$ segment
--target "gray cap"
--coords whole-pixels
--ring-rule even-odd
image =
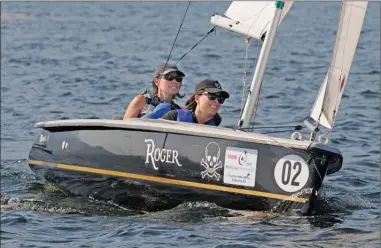
[[[198,94],[205,92],[214,93],[219,93],[226,98],[229,98],[229,93],[223,90],[220,84],[217,80],[206,79],[201,81],[200,81],[196,84],[195,89],[195,93]]]
[[[155,78],[160,76],[163,75],[167,74],[174,71],[178,73],[178,74],[183,77],[186,75],[181,71],[180,71],[176,65],[165,63],[160,63],[157,67],[155,72],[154,75]]]

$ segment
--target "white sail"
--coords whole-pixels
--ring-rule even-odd
[[[268,31],[270,23],[274,16],[276,6],[275,5],[275,1],[233,1],[223,16],[215,15],[211,17],[211,23],[218,26],[259,40]],[[292,6],[293,1],[285,1],[283,9],[280,20],[278,24],[279,25],[284,17]]]
[[[342,4],[341,12],[332,59],[330,67],[318,94],[311,112],[310,117],[320,124],[330,129],[333,129],[334,122],[342,96],[344,88],[346,84],[357,45],[360,35],[368,3],[367,1],[344,1]]]
[[[310,116],[312,118],[316,121],[319,119],[319,124],[329,128],[332,126],[331,125],[324,114],[323,114],[321,110],[323,103],[324,98],[326,90],[327,81],[329,72],[326,75],[322,85],[321,84],[318,95],[312,108],[312,110]]]

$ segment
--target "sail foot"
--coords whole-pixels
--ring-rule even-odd
[[[211,22],[212,24],[231,31],[234,32],[239,33],[248,37],[250,37],[255,39],[260,40],[261,35],[257,35],[260,34],[260,30],[258,30],[244,23],[239,22],[241,21],[236,21],[219,15],[215,15],[211,17]]]

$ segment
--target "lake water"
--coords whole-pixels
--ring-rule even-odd
[[[94,200],[70,196],[47,184],[30,170],[26,161],[30,147],[39,131],[33,126],[38,121],[92,117],[109,118],[113,115],[123,115],[125,108],[134,95],[149,85],[156,65],[167,59],[188,3],[179,2],[2,2],[1,12],[1,247],[254,247],[379,247],[380,240],[380,2],[370,2],[355,57],[333,131],[332,144],[343,152],[344,160],[343,168],[338,173],[326,177],[321,198],[321,214],[304,218],[293,213],[285,214],[265,213],[225,209],[207,202],[188,202],[170,210],[152,213],[138,212]],[[340,2],[296,2],[279,28],[266,70],[256,119],[257,127],[287,126],[300,124],[308,115],[330,62],[340,8]],[[245,39],[241,36],[218,28],[216,34],[211,34],[178,64],[187,75],[181,91],[190,94],[196,81],[209,77],[218,79],[232,96],[222,107],[223,126],[234,126],[240,113],[245,53]],[[213,13],[224,13],[229,2],[192,2],[172,52],[171,61],[175,61],[199,40],[211,28],[210,17]],[[259,53],[257,42],[252,42],[248,54],[248,81],[250,82],[254,64]],[[291,131],[273,135],[289,137]],[[272,132],[279,129],[268,128],[257,131]]]

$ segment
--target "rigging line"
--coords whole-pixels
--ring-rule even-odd
[[[311,157],[307,163],[312,160],[314,167],[314,168],[316,171],[321,181],[322,182],[323,182],[323,178],[320,173],[316,165],[315,161],[315,157]]]
[[[291,125],[293,126],[270,126],[256,127],[253,129],[257,129],[270,128],[274,128],[272,129],[279,128],[293,128],[296,126]]]
[[[261,132],[261,134],[267,134],[276,133],[289,132],[293,130],[291,129],[292,130],[288,129],[283,130],[273,131]]]
[[[250,131],[253,131],[254,127],[255,117],[258,107],[259,98],[262,85],[263,79],[262,80],[260,84],[258,96],[256,103],[253,103],[257,106],[256,107],[254,110],[252,117],[250,121]],[[257,56],[255,64],[255,67],[257,67],[258,60],[260,53],[260,49],[261,51],[264,42],[265,36],[268,33],[266,32],[263,33],[263,31],[264,31],[266,27],[264,27],[261,32],[263,35],[261,37],[262,43],[262,45],[258,39],[258,47]],[[250,94],[253,92],[247,92]],[[261,47],[261,49],[258,48]],[[254,78],[254,75],[253,76]]]
[[[169,54],[164,67],[166,66],[169,60],[175,44],[181,29],[187,13],[190,5],[191,3],[191,1],[189,1],[184,15],[181,23],[177,33],[175,39],[173,43]]]
[[[251,131],[255,130],[259,131],[257,130],[260,129],[258,130],[266,129],[274,129],[287,128],[289,129],[285,129],[278,131],[280,130],[274,131],[276,130],[272,131],[268,131],[264,133],[269,133],[284,132],[295,131],[295,127],[296,126],[273,126],[269,127],[263,126],[265,127],[256,127],[252,128],[252,130],[251,129],[251,127],[247,128],[245,128],[239,129],[245,131],[245,130],[249,130],[250,129]],[[301,129],[296,129],[296,130],[300,130]]]
[[[247,101],[249,93],[250,95],[251,93],[250,89],[244,89],[243,87],[243,91],[242,98],[243,96],[242,102],[240,114],[240,120],[241,120],[245,105]],[[250,43],[250,38],[248,37],[246,41],[246,57],[245,64],[244,79],[243,83],[245,87],[246,81],[246,76],[247,72],[246,68],[247,62],[248,50]],[[257,56],[254,64],[255,68],[257,65],[260,52],[260,49],[259,49],[261,46],[260,41],[258,41],[258,45]],[[254,126],[250,123],[249,127],[250,126],[249,130],[252,131]],[[261,40],[264,41],[264,37],[265,33],[261,36]],[[261,32],[262,34],[265,29],[267,27],[264,27]],[[260,14],[261,13],[262,13],[265,7],[261,10]],[[244,93],[246,90],[247,94]],[[253,76],[254,78],[254,73]]]
[[[247,88],[242,90],[247,93],[243,93],[242,105],[241,107],[240,114],[240,118],[241,120],[242,116],[244,109],[246,103],[248,99],[248,95],[251,94],[250,88],[245,87]],[[261,48],[261,44],[259,40],[257,42],[257,55],[254,64],[254,69],[257,65],[259,56]],[[248,129],[248,131],[253,131],[253,126],[252,128],[251,124],[249,128],[239,128],[243,130]],[[248,45],[249,47],[250,43],[250,41]],[[245,60],[245,66],[246,64],[247,60],[246,62]],[[246,51],[248,54],[248,50]],[[252,78],[254,75],[253,73]],[[246,48],[248,49],[248,47]],[[238,128],[238,126],[236,127]],[[246,72],[247,74],[247,71]],[[246,75],[245,76],[246,78]]]
[[[181,23],[177,33],[174,41],[171,48],[170,52],[166,61],[164,67],[165,68],[169,60],[175,44],[178,36],[181,29],[187,13],[190,5],[191,3],[191,1],[189,1],[184,15]],[[150,89],[151,91],[152,85],[149,85],[145,90],[144,92],[148,92]]]
[[[189,49],[186,53],[181,56],[179,60],[174,64],[178,65],[176,64],[183,59],[186,55],[198,45],[211,33],[214,31],[215,31],[215,30],[217,26],[213,26],[198,42]]]
[[[246,88],[247,70],[248,56],[248,52],[250,44],[250,42],[251,38],[249,36],[245,38],[245,60],[243,76],[243,80],[242,97],[241,106],[240,117],[242,114],[245,102]]]
[[[250,122],[251,132],[254,129],[256,113],[257,113],[259,101],[261,91],[264,77],[262,77],[262,79],[259,85],[259,90],[257,100],[255,104],[255,108]],[[263,39],[263,43],[268,31],[265,32]],[[278,27],[281,21],[281,19],[280,18],[277,24],[276,23],[277,27]],[[280,16],[282,14],[283,10],[282,8]],[[263,30],[265,29],[264,27]],[[275,32],[275,34],[274,37],[276,34]],[[270,25],[270,22],[269,23]],[[261,39],[262,41],[262,38]]]

